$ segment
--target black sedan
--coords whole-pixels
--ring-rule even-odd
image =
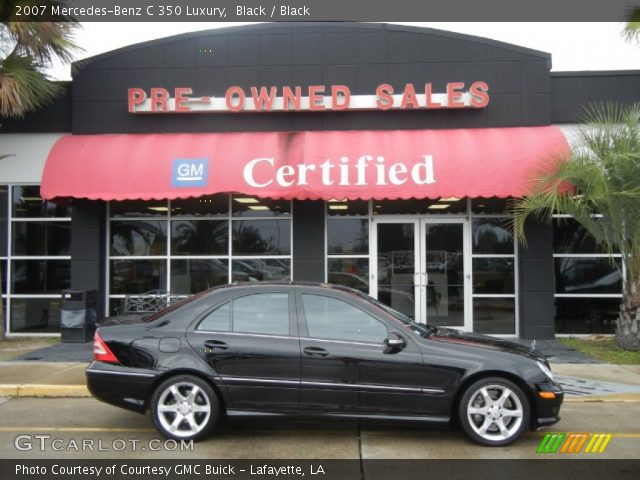
[[[547,361],[531,349],[504,340],[420,324],[355,290],[330,285],[261,283],[219,287],[191,297],[134,324],[118,324],[117,318],[97,330],[94,343],[94,360],[87,369],[88,388],[97,399],[141,413],[149,411],[159,432],[170,439],[198,440],[209,434],[219,423],[221,415],[284,415],[395,420],[434,423],[456,422],[472,440],[485,445],[504,446],[518,439],[526,430],[557,423],[564,392],[554,380]]]

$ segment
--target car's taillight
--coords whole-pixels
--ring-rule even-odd
[[[99,361],[110,363],[119,363],[117,358],[102,339],[98,333],[96,332],[94,336],[93,350],[94,354],[94,360]]]

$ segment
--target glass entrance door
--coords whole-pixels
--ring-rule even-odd
[[[420,322],[441,326],[470,330],[469,305],[470,301],[469,282],[468,225],[465,219],[417,219],[387,219],[376,220],[375,249],[376,274],[372,275],[372,295],[391,307]]]

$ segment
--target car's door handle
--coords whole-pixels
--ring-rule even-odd
[[[203,343],[206,348],[218,350],[225,350],[229,348],[229,347],[225,342],[217,340],[208,340]]]
[[[329,352],[325,349],[320,347],[316,347],[310,346],[309,347],[305,347],[303,350],[304,353],[310,356],[325,357],[329,355]]]

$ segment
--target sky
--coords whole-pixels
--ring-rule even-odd
[[[621,36],[623,23],[603,22],[592,23],[532,22],[455,23],[431,22],[400,24],[434,28],[484,37],[551,53],[554,71],[601,70],[625,70],[640,69],[640,44],[627,43]],[[78,44],[85,50],[76,56],[76,61],[132,44],[193,31],[242,25],[238,23],[225,23],[167,22],[159,23],[145,22],[109,23],[90,22],[82,24],[75,37]],[[69,65],[58,65],[49,69],[49,73],[55,80],[71,80]]]

